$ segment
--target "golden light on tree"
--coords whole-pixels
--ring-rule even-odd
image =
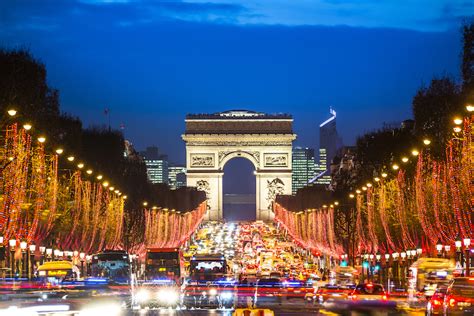
[[[413,149],[411,153],[413,156],[418,156],[419,155],[419,151],[415,149]]]
[[[400,167],[396,164],[392,165],[392,167],[393,170],[398,170],[399,168]]]

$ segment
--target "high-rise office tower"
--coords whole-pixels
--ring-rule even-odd
[[[333,159],[336,155],[337,151],[342,147],[342,140],[337,131],[336,122],[336,111],[331,108],[329,110],[331,117],[327,119],[327,120],[320,124],[319,155],[319,163],[316,165],[315,170],[316,171],[315,178],[311,182],[325,185],[329,184],[331,180],[330,175],[330,166]]]
[[[158,147],[154,146],[146,147],[146,150],[141,153],[147,168],[147,172],[148,178],[150,182],[155,184],[162,183],[168,183],[168,160],[166,155],[159,155]]]
[[[302,188],[308,184],[310,180],[314,177],[315,173],[314,166],[315,168],[314,149],[309,148],[295,147],[292,154],[292,191],[294,195],[298,189]]]
[[[184,166],[172,165],[174,166],[169,166],[168,171],[169,169],[168,176],[168,185],[169,183],[170,188],[175,189],[185,186],[186,186],[186,167]]]

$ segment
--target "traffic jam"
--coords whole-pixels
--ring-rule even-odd
[[[324,256],[315,255],[295,244],[283,229],[277,225],[257,221],[237,223],[206,222],[193,234],[182,248],[147,248],[143,256],[133,255],[121,250],[107,250],[91,256],[84,267],[82,260],[79,266],[67,260],[45,262],[39,266],[35,280],[9,284],[7,279],[2,286],[3,299],[0,303],[0,315],[71,315],[96,315],[107,312],[108,316],[150,313],[157,310],[178,311],[191,314],[206,310],[237,315],[239,310],[264,310],[270,315],[276,315],[284,308],[315,314],[329,312],[336,314],[344,314],[348,311],[354,311],[364,315],[384,311],[381,315],[415,314],[424,313],[428,315],[474,315],[474,277],[456,277],[454,266],[450,260],[442,258],[421,258],[410,267],[409,290],[389,288],[374,281],[364,280],[358,269]],[[16,295],[22,299],[16,300],[12,298]]]
[[[423,258],[413,265],[409,282],[414,289],[410,291],[402,289],[388,289],[383,285],[375,282],[361,281],[360,271],[339,262],[330,262],[299,247],[277,225],[257,221],[250,223],[232,223],[210,222],[203,224],[182,249],[148,249],[145,262],[145,276],[137,288],[134,303],[135,308],[144,309],[157,308],[234,310],[244,308],[278,308],[285,306],[304,308],[316,312],[325,310],[342,314],[347,310],[366,312],[381,310],[391,311],[400,314],[425,313],[429,315],[449,315],[459,313],[474,314],[474,278],[454,277],[451,261],[440,258]]]

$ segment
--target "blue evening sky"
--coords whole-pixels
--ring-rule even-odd
[[[9,48],[26,47],[47,65],[49,83],[60,90],[63,111],[79,116],[86,124],[105,124],[104,107],[110,109],[113,128],[125,124],[125,134],[139,150],[154,143],[175,162],[184,162],[184,144],[181,139],[186,113],[209,113],[238,108],[274,113],[282,112],[294,114],[298,145],[317,147],[318,125],[328,117],[329,105],[338,112],[338,125],[345,144],[353,144],[358,134],[381,126],[383,122],[400,121],[411,116],[411,98],[420,86],[429,82],[432,77],[447,74],[459,79],[461,38],[459,32],[462,20],[474,14],[474,2],[453,0],[240,0],[136,1],[92,0],[0,0],[0,46]]]

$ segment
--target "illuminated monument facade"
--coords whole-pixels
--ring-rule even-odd
[[[277,194],[292,194],[292,143],[296,137],[292,130],[293,118],[289,115],[271,115],[257,112],[242,110],[234,110],[212,114],[191,114],[186,117],[186,130],[182,137],[186,144],[186,153],[187,185],[196,187],[206,192],[208,200],[208,209],[207,220],[223,220],[223,172],[225,164],[233,158],[240,157],[248,159],[255,166],[256,186],[256,219],[268,221],[273,219],[271,208],[273,200]]]

